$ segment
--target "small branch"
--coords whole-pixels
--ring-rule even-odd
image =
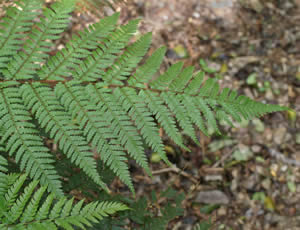
[[[169,167],[171,168],[160,169],[162,170],[153,171],[152,174],[155,175],[169,172],[173,172],[185,177],[192,181],[195,184],[199,184],[199,180],[194,177],[191,175],[176,167]]]

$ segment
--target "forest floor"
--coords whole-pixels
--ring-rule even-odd
[[[194,65],[199,70],[199,60],[203,59],[220,74],[219,81],[222,87],[232,88],[256,100],[288,106],[294,110],[286,113],[275,113],[253,121],[239,125],[235,128],[223,127],[224,136],[213,136],[209,138],[199,133],[200,147],[187,138],[186,143],[192,152],[184,152],[164,137],[170,159],[181,171],[170,169],[163,162],[152,160],[153,179],[147,176],[137,168],[133,170],[134,182],[138,197],[151,195],[151,191],[161,191],[169,187],[186,194],[186,198],[183,202],[184,215],[172,221],[169,225],[169,229],[188,230],[198,223],[212,222],[211,229],[295,229],[300,229],[300,85],[300,0],[279,0],[164,0],[133,0],[116,7],[121,13],[120,23],[126,23],[130,19],[141,18],[140,33],[153,32],[153,45],[150,52],[164,44],[168,49],[164,64],[164,68],[177,61],[182,61],[187,65]],[[74,17],[74,30],[94,21],[95,17],[81,12],[79,17]],[[122,190],[123,185],[115,181],[114,188]],[[110,8],[104,8],[104,14],[109,15],[113,12]]]

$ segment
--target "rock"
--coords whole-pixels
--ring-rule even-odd
[[[265,96],[266,99],[271,101],[274,100],[274,96],[272,90],[267,90]]]
[[[250,7],[258,13],[259,13],[263,10],[264,6],[259,0],[251,0],[250,3]]]
[[[218,71],[220,71],[221,67],[221,65],[215,62],[207,62],[207,64],[208,68]]]
[[[104,5],[103,9],[106,16],[112,16],[114,13],[114,11],[111,7],[105,6]]]
[[[300,151],[299,151],[295,153],[294,154],[294,159],[298,162],[300,162]]]
[[[217,190],[213,190],[209,191],[201,191],[198,193],[196,198],[195,201],[200,203],[211,204],[227,204],[229,203],[229,199],[226,195],[226,194],[221,191]]]
[[[265,169],[265,168],[259,165],[256,165],[256,172],[261,175],[265,175],[266,174]]]
[[[206,175],[204,179],[206,180],[204,181],[222,181],[223,177],[222,179],[222,175]]]
[[[283,126],[279,127],[279,128],[275,130],[273,137],[274,142],[278,145],[281,145],[284,141],[285,136],[287,132],[287,129],[284,127]]]
[[[242,186],[248,190],[250,190],[254,189],[254,187],[256,183],[257,179],[256,180],[256,175],[252,174],[254,175],[252,175],[248,178],[242,182]]]
[[[251,150],[255,153],[259,153],[261,150],[261,146],[257,145],[253,145],[252,147],[251,145]]]
[[[235,150],[232,155],[235,160],[240,161],[246,161],[253,157],[253,153],[249,148],[248,146],[240,144],[239,147],[239,149]]]
[[[283,172],[286,172],[288,168],[288,166],[287,165],[283,165],[280,170]]]
[[[269,129],[271,128],[266,128],[263,134],[264,135],[264,139],[267,141],[271,141],[273,137],[273,130]],[[263,145],[264,141],[261,137],[260,139],[257,140],[260,140],[262,143]]]
[[[218,216],[223,216],[227,215],[227,209],[224,207],[220,207],[217,211]]]
[[[231,185],[230,187],[231,191],[235,192],[237,189],[239,184],[237,179],[233,179],[235,180],[232,180]]]
[[[255,130],[258,132],[264,132],[265,128],[264,124],[261,120],[257,119],[255,119],[252,121],[255,127]]]
[[[264,179],[261,183],[262,187],[268,191],[271,187],[271,180],[267,178],[268,179]]]
[[[251,208],[246,211],[245,216],[247,219],[251,219],[253,215],[253,209]]]

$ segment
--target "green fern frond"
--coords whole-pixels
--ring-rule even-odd
[[[6,78],[0,81],[0,146],[4,147],[0,152],[6,152],[33,179],[38,180],[50,191],[62,196],[60,180],[53,165],[54,159],[48,148],[44,146],[43,139],[52,139],[58,146],[60,151],[103,189],[107,189],[98,172],[94,157],[98,158],[135,193],[129,170],[127,155],[132,158],[151,176],[151,172],[145,150],[149,146],[153,152],[157,152],[166,163],[170,165],[159,132],[160,127],[179,146],[188,151],[184,143],[182,134],[186,134],[197,143],[196,127],[208,136],[212,129],[217,133],[221,132],[219,126],[220,121],[225,121],[230,125],[235,120],[239,122],[243,120],[261,116],[270,112],[287,110],[287,108],[276,105],[267,105],[244,96],[238,96],[236,92],[228,89],[221,89],[216,79],[206,79],[204,70],[194,74],[194,67],[183,68],[183,63],[174,64],[158,77],[156,76],[166,51],[164,47],[158,49],[141,65],[139,65],[149,48],[151,41],[151,33],[146,34],[128,45],[138,26],[138,20],[134,20],[123,26],[117,27],[118,13],[106,18],[73,37],[66,47],[49,59],[50,41],[57,39],[66,26],[72,6],[72,0],[68,0],[52,5],[51,9],[45,10],[39,23],[34,27],[26,20],[31,19],[30,12],[36,12],[38,5],[30,0],[24,0],[21,4],[22,10],[11,8],[7,26],[2,26],[0,44],[0,67]],[[31,220],[44,190],[38,190],[32,205],[27,209],[19,203],[14,206],[14,210],[17,214],[23,210],[26,214],[23,221]],[[54,218],[58,217],[63,207],[68,214],[73,202],[61,199],[52,209],[50,216]],[[6,188],[19,180],[13,176],[2,181],[0,173],[0,185]],[[24,204],[33,193],[33,183],[20,202]],[[58,225],[69,229],[70,222],[48,222],[51,227]],[[37,218],[44,219],[48,214],[49,206],[44,206]],[[14,203],[17,187],[10,193],[9,204]],[[23,47],[20,34],[28,37]],[[49,197],[46,202],[52,203],[53,198]],[[83,222],[77,221],[78,226],[82,226]],[[42,136],[40,129],[46,132]]]
[[[161,97],[168,106],[172,112],[175,116],[179,124],[183,130],[185,134],[189,136],[197,143],[198,143],[197,137],[196,137],[194,128],[189,116],[186,116],[186,112],[178,97],[175,96],[177,95],[171,92],[165,92],[161,94]]]
[[[139,20],[132,20],[126,25],[122,26],[114,32],[108,36],[108,38],[103,40],[103,43],[87,58],[79,65],[75,68],[75,72],[73,75],[75,79],[87,81],[92,81],[104,75],[106,68],[112,65],[117,56],[127,44],[129,40],[133,35],[136,31]]]
[[[23,192],[20,194],[21,189],[27,177],[24,173],[16,180],[0,195],[0,199],[1,203],[0,208],[0,228],[4,230],[7,229],[18,229],[22,230],[29,229],[73,229],[85,229],[85,225],[91,227],[93,223],[97,223],[105,217],[114,213],[128,209],[125,205],[115,202],[92,202],[86,205],[83,205],[84,199],[74,205],[74,198],[67,200],[64,196],[58,200],[54,200],[54,194],[46,195],[47,186],[43,186],[37,189],[38,181],[34,181],[25,187]],[[9,179],[10,175],[6,175]]]
[[[169,69],[168,67],[167,71],[154,80],[150,82],[150,86],[153,88],[160,90],[162,90],[167,89],[172,81],[177,78],[177,77],[180,73],[183,66],[183,63],[181,62],[177,62],[179,63],[173,64]]]
[[[127,112],[123,110],[121,105],[116,96],[110,89],[103,88],[103,84],[96,84],[94,85],[89,85],[87,88],[87,92],[90,96],[97,104],[97,109],[101,111],[104,118],[111,124],[111,128],[113,133],[128,152],[131,157],[135,159],[138,164],[144,168],[149,175],[151,175],[151,171],[148,164],[144,151],[142,139],[139,134],[138,129],[134,126],[130,116],[128,116]]]
[[[40,180],[43,185],[48,185],[50,190],[55,192],[60,195],[62,195],[61,185],[59,180],[59,177],[51,164],[54,160],[48,150],[44,145],[38,134],[39,133],[35,126],[30,121],[32,120],[22,101],[19,89],[15,86],[2,88],[0,84],[0,110],[1,128],[5,129],[5,133],[1,138],[0,143],[4,144],[6,149],[10,156],[15,155],[16,162],[20,164],[20,169],[26,171],[32,179]]]
[[[11,58],[14,55],[21,49],[24,41],[21,39],[24,37],[24,33],[29,31],[33,25],[33,21],[38,14],[38,10],[41,6],[41,0],[36,0],[28,1],[22,0],[14,3],[18,6],[16,7],[11,7],[7,10],[6,17],[1,19],[0,28],[1,26],[0,33],[0,69],[7,65],[7,63]]]
[[[59,144],[60,149],[70,158],[71,162],[83,169],[83,171],[105,190],[107,190],[107,186],[103,182],[98,174],[96,167],[96,163],[91,152],[87,142],[83,137],[81,130],[71,123],[71,119],[60,104],[56,97],[54,95],[53,91],[50,87],[36,83],[34,84],[25,84],[21,86],[21,91],[23,99],[28,109],[30,109],[35,116],[42,128],[45,128],[45,131],[49,133],[51,138],[53,138],[55,142]]]
[[[134,193],[132,182],[127,164],[126,165],[127,158],[121,143],[118,138],[113,132],[113,130],[109,129],[110,124],[103,115],[103,112],[99,111],[96,104],[90,102],[89,98],[85,92],[85,87],[75,82],[70,84],[60,84],[56,86],[55,93],[74,120],[78,123],[87,139],[100,155],[101,159]]]
[[[140,132],[147,144],[147,145],[151,147],[153,151],[158,153],[163,160],[169,165],[171,165],[166,155],[162,141],[159,135],[158,136],[159,130],[155,122],[151,115],[152,115],[148,108],[146,106],[143,101],[140,97],[138,97],[137,93],[133,88],[123,89],[118,88],[113,92],[117,97],[118,101],[120,101],[122,105],[124,111],[128,111],[128,113],[132,120],[140,131]]]
[[[40,18],[41,22],[37,23],[35,28],[31,31],[28,38],[26,41],[24,47],[24,51],[17,54],[13,56],[11,61],[8,63],[7,68],[3,72],[5,78],[10,79],[28,79],[32,77],[43,62],[49,55],[47,54],[50,50],[52,43],[51,41],[59,38],[61,34],[67,26],[69,22],[69,13],[72,12],[74,4],[74,0],[64,0],[61,2],[52,4],[50,8],[46,8],[43,13],[44,17]]]
[[[0,197],[4,193],[7,187],[7,185],[6,174],[8,170],[7,167],[8,163],[6,159],[2,156],[0,154]],[[5,150],[1,148],[1,152]]]
[[[7,161],[4,157],[0,155],[0,173],[7,172],[7,165],[8,165]],[[0,149],[1,152],[6,150],[1,146]]]
[[[116,61],[113,65],[109,68],[108,69],[103,77],[103,80],[108,84],[112,84],[123,85],[122,81],[126,80],[128,76],[130,76],[131,72],[135,69],[146,53],[149,48],[152,38],[152,34],[150,33],[146,33],[148,34],[144,35],[134,43],[132,45],[128,46],[124,52]]]
[[[119,17],[119,13],[117,13],[109,17],[103,19],[99,22],[91,26],[83,32],[80,32],[79,35],[74,35],[73,39],[67,44],[65,48],[60,51],[54,56],[51,57],[47,62],[40,70],[38,74],[40,79],[57,80],[64,80],[63,77],[67,77],[71,75],[73,70],[77,65],[81,63],[81,59],[85,58],[91,54],[90,50],[94,50],[99,46],[99,42],[103,41],[111,32],[115,28],[115,24],[116,24]]]
[[[159,68],[163,60],[164,56],[166,52],[166,47],[162,47],[158,49],[146,60],[146,63],[139,67],[136,71],[128,80],[128,84],[131,85],[138,86],[142,87],[144,83],[148,83],[152,78]]]
[[[147,103],[147,107],[150,109],[151,113],[155,116],[157,120],[161,125],[164,129],[169,137],[179,146],[186,150],[188,150],[189,149],[185,146],[184,146],[182,138],[180,133],[176,125],[176,122],[168,108],[164,106],[164,101],[163,101],[158,93],[144,90],[146,91],[141,90],[139,94],[140,97]]]

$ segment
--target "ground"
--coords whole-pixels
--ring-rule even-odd
[[[133,0],[116,6],[115,10],[121,11],[121,24],[133,18],[141,18],[140,33],[153,32],[153,49],[165,45],[168,49],[163,68],[177,61],[184,61],[185,65],[195,65],[199,70],[199,60],[204,59],[210,67],[216,69],[221,76],[219,81],[222,86],[236,89],[241,93],[260,101],[288,106],[294,110],[286,113],[275,113],[254,121],[231,128],[227,127],[223,129],[224,136],[213,136],[209,138],[199,133],[201,147],[186,139],[187,144],[192,151],[187,153],[178,148],[165,138],[165,142],[170,158],[180,170],[172,170],[161,162],[152,163],[154,178],[151,179],[137,169],[133,173],[138,197],[148,194],[153,190],[160,191],[170,186],[187,194],[183,203],[184,215],[171,222],[167,228],[190,230],[195,224],[211,220],[213,224],[211,229],[300,229],[300,117],[300,1],[250,0],[153,0],[149,1]],[[97,18],[83,12],[79,18],[93,21]],[[114,11],[106,7],[100,14],[110,15]],[[114,186],[122,186],[116,182]],[[73,23],[76,25],[76,16]]]
[[[184,215],[169,223],[168,229],[187,230],[192,229],[197,223],[212,222],[212,229],[279,229],[300,229],[300,75],[300,0],[147,0],[133,0],[115,5],[114,9],[105,7],[92,14],[88,9],[73,14],[71,28],[57,44],[56,49],[61,49],[64,40],[69,40],[71,32],[75,32],[96,21],[104,15],[109,15],[116,11],[121,11],[120,25],[134,18],[141,18],[140,33],[153,32],[153,44],[150,52],[164,44],[168,49],[162,69],[177,61],[182,61],[187,65],[194,65],[199,70],[199,59],[205,60],[211,68],[216,69],[221,86],[231,88],[256,100],[287,106],[294,110],[284,113],[275,113],[247,123],[235,124],[235,128],[223,127],[223,136],[213,135],[209,138],[199,133],[200,147],[187,138],[186,143],[192,152],[187,152],[177,147],[162,133],[169,158],[179,169],[170,169],[161,161],[154,161],[153,153],[149,152],[149,157],[152,161],[153,179],[137,168],[132,167],[133,178],[138,197],[149,196],[153,190],[158,192],[170,187],[187,194],[183,203]],[[130,194],[124,185],[115,180],[112,186],[112,191],[121,191],[126,195]],[[158,207],[164,199],[158,199]]]

